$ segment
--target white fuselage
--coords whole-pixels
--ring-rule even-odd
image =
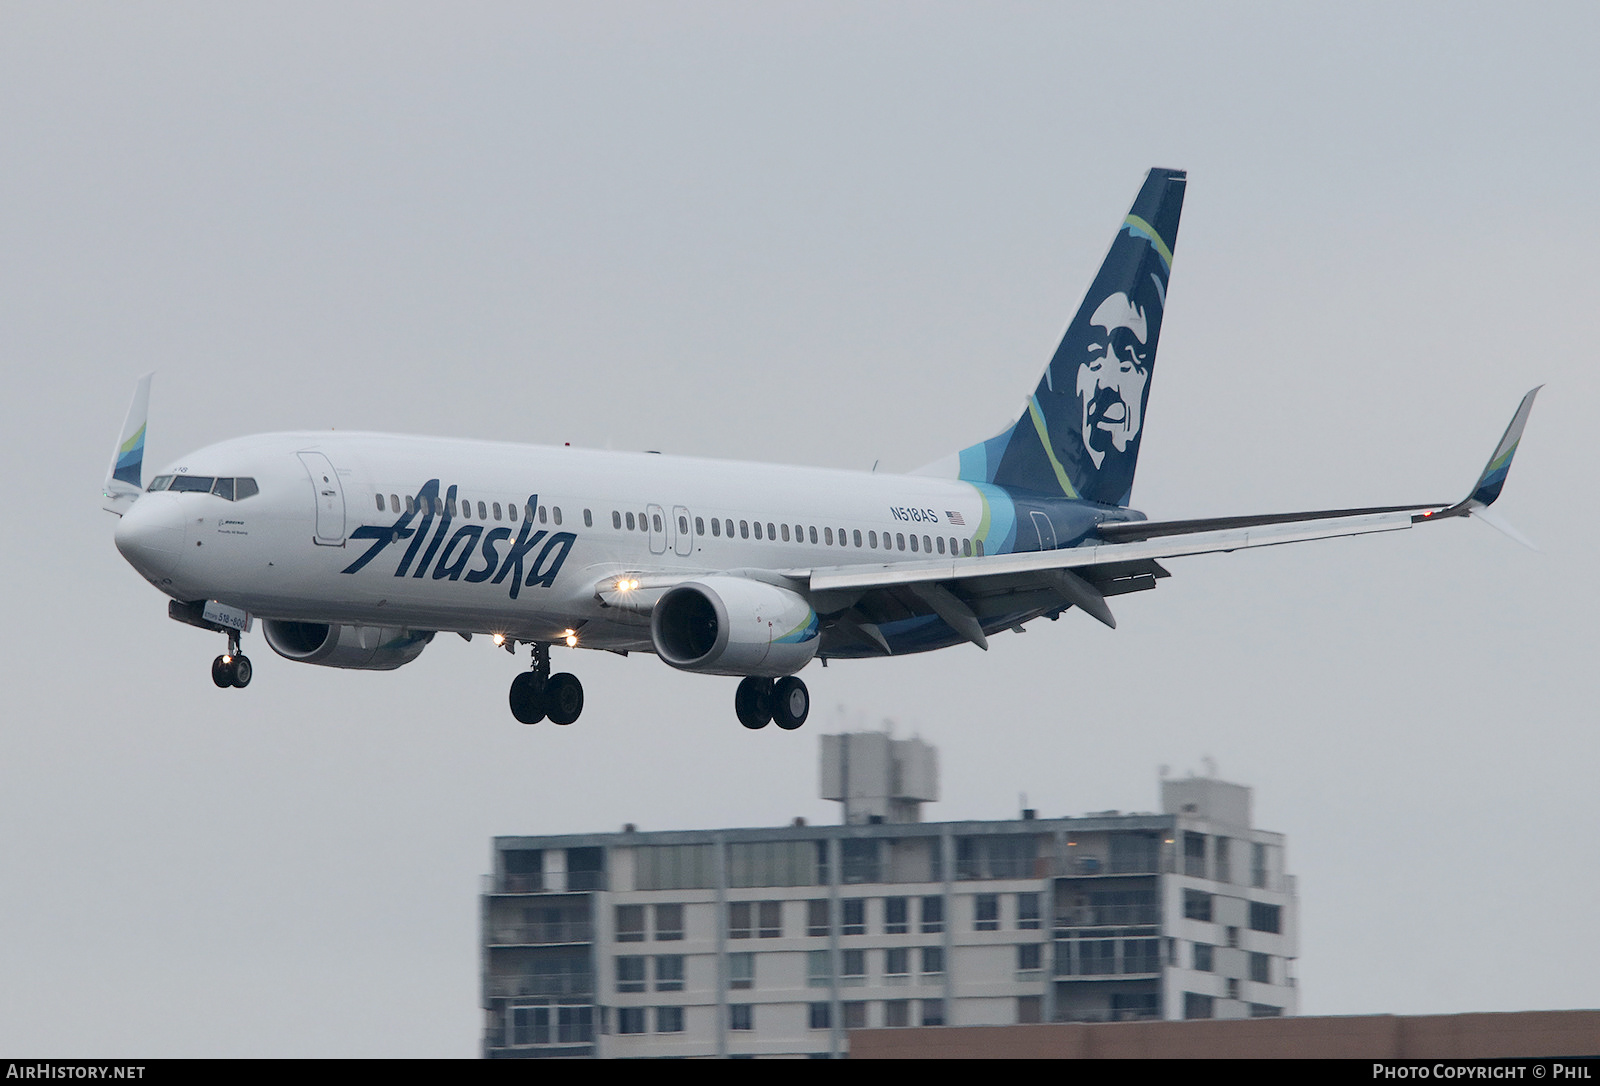
[[[214,600],[263,618],[492,634],[528,641],[559,641],[571,630],[587,648],[650,649],[648,609],[633,610],[602,598],[602,590],[631,572],[661,580],[730,571],[781,577],[782,571],[923,560],[959,563],[1013,514],[989,487],[932,478],[396,435],[295,433],[252,436],[202,448],[166,469],[161,476],[252,478],[260,492],[241,500],[172,489],[143,494],[118,527],[118,548],[160,590],[182,601]]]

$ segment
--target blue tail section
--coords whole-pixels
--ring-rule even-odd
[[[146,374],[138,382],[103,484],[104,508],[120,515],[138,498],[142,489],[142,474],[149,395],[152,374]]]
[[[1186,182],[1186,172],[1152,168],[1022,416],[1005,433],[960,451],[958,477],[971,482],[1120,506],[1129,504],[1157,349]]]

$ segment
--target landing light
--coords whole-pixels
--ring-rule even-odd
[[[578,640],[576,631],[572,629],[566,629],[564,632],[564,638],[565,642],[568,647],[575,647]]]
[[[500,633],[495,633],[492,638],[494,646],[503,646],[506,639],[504,635]]]
[[[616,581],[616,589],[619,591],[628,591],[637,590],[641,583],[636,579],[621,578]]]

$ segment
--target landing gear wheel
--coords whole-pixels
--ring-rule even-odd
[[[233,661],[227,656],[217,656],[211,666],[211,675],[214,683],[217,687],[226,689],[235,686]]]
[[[512,714],[519,722],[529,725],[535,724],[544,719],[545,715],[544,692],[535,674],[530,671],[517,675],[510,686],[509,703]]]
[[[253,666],[247,657],[240,655],[233,658],[233,686],[241,689],[248,686],[253,676]]]
[[[805,722],[809,713],[809,694],[805,683],[796,677],[790,676],[779,679],[774,683],[771,701],[773,719],[779,728],[786,730],[799,729]]]
[[[748,729],[756,730],[764,727],[773,719],[772,704],[772,693],[773,685],[771,680],[755,677],[747,677],[741,681],[736,691],[735,702],[736,713],[741,723]]]
[[[575,676],[568,673],[559,673],[550,677],[544,691],[545,711],[552,722],[558,725],[569,725],[576,721],[583,709],[584,697],[581,683]]]

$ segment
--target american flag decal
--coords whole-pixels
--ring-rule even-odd
[[[960,513],[956,511],[950,511],[946,510],[946,516],[947,520],[954,525],[962,526],[966,525],[964,519]]]

